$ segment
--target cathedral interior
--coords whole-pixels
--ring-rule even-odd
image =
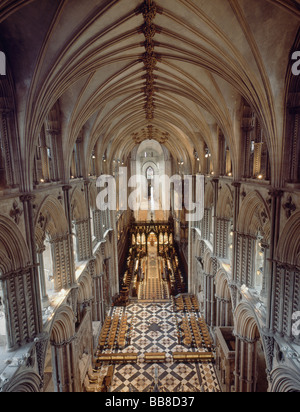
[[[300,392],[300,78],[293,69],[293,53],[300,50],[300,4],[297,0],[46,0],[1,0],[0,5],[0,49],[5,57],[5,72],[0,75],[0,392]],[[175,190],[176,182],[173,178],[168,191],[153,185],[162,176],[190,177],[189,194]],[[102,207],[101,192],[112,182],[115,186],[115,208]],[[190,196],[203,211],[193,222],[187,219],[186,196]],[[134,190],[131,177],[143,176],[139,188]],[[105,176],[112,178],[101,189],[98,179]],[[203,197],[196,189],[199,176],[203,184]],[[164,207],[163,197],[169,199],[169,208]],[[137,207],[128,207],[133,199],[137,200]]]

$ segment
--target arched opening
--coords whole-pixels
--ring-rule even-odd
[[[80,262],[84,261],[89,259],[91,255],[91,251],[92,247],[90,233],[91,231],[89,213],[86,206],[86,200],[84,194],[77,187],[72,194],[71,199],[72,218],[73,228],[73,240],[75,261],[76,267],[80,266]]]
[[[269,384],[266,372],[267,368],[263,342],[255,316],[252,312],[251,308],[244,304],[240,304],[235,311],[235,333],[236,337],[235,360],[235,386],[236,392],[259,393],[267,392],[268,390]]]
[[[53,197],[48,197],[40,207],[36,217],[35,228],[35,237],[37,248],[37,260],[39,264],[39,282],[41,298],[43,309],[43,320],[46,322],[61,299],[65,296],[65,292],[73,282],[74,271],[73,260],[71,250],[70,236],[68,232],[68,226],[64,211],[59,201]]]
[[[300,295],[299,291],[300,273],[300,212],[297,212],[289,219],[281,233],[276,252],[275,284],[274,287],[277,291],[274,303],[274,309],[278,315],[273,321],[273,327],[280,335],[285,336],[288,341],[292,341],[296,344],[300,346],[300,336],[292,330],[295,322],[293,320],[293,315],[300,311]]]
[[[272,383],[271,392],[278,393],[300,393],[300,382],[299,375],[298,371],[294,370],[290,368],[282,367],[278,367],[273,371],[271,375],[271,379]]]
[[[216,211],[216,216],[215,221],[217,226],[216,230],[218,235],[215,241],[216,250],[216,254],[219,258],[228,260],[228,261],[232,262],[234,233],[233,232],[233,195],[228,185],[225,185],[221,190],[218,197],[218,201]]]
[[[266,293],[267,273],[266,268],[269,255],[270,235],[271,230],[270,221],[270,210],[263,198],[258,192],[254,191],[247,195],[242,204],[239,216],[237,228],[237,250],[236,252],[239,257],[236,274],[237,274],[237,282],[242,285],[257,292],[263,298]]]
[[[41,311],[40,298],[38,286],[38,276],[35,268],[29,265],[30,260],[28,248],[18,227],[7,217],[0,215],[0,277],[2,306],[1,331],[1,340],[2,344],[1,349],[5,350],[6,348],[11,351],[18,349],[19,347],[28,343],[40,332],[41,326]],[[36,295],[31,294],[31,287],[36,288]],[[29,323],[29,319],[34,320]]]
[[[215,282],[216,286],[216,298],[217,302],[216,325],[218,327],[231,327],[234,325],[233,314],[233,308],[230,290],[227,275],[221,270],[217,273]]]
[[[49,375],[52,371],[52,383],[51,378],[45,390],[53,389],[53,392],[60,393],[71,393],[80,391],[78,385],[80,381],[78,366],[75,362],[76,351],[75,344],[75,332],[74,313],[70,307],[65,306],[59,308],[55,315],[51,329],[50,344],[48,348],[46,360],[46,370]],[[49,349],[51,349],[51,362],[50,359],[50,353]]]

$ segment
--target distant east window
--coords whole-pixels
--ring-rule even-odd
[[[153,180],[154,176],[154,169],[151,167],[150,166],[147,170],[147,179],[149,180]]]

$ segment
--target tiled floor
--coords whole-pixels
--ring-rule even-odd
[[[139,354],[138,363],[130,365],[122,365],[116,366],[114,377],[111,389],[112,392],[149,392],[153,387],[154,383],[155,371],[158,372],[159,387],[161,391],[174,392],[219,392],[220,388],[218,383],[213,364],[183,363],[172,363],[172,352],[187,352],[193,350],[178,343],[175,315],[171,303],[146,304],[133,304],[126,309],[128,320],[132,322],[133,328],[132,338],[129,346],[120,352],[134,352]],[[167,356],[167,363],[161,364],[148,364],[144,362],[144,354],[150,352],[164,352]],[[176,313],[177,319],[184,314]],[[112,310],[116,312],[121,310],[117,308]]]

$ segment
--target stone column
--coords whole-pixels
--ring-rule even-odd
[[[279,190],[274,189],[269,193],[271,197],[271,222],[270,220],[271,231],[270,242],[269,259],[266,266],[266,273],[269,275],[267,279],[266,290],[268,291],[267,302],[267,315],[266,326],[267,330],[273,330],[275,312],[274,307],[275,302],[276,298],[276,263],[274,260],[279,238],[280,230],[280,219],[281,207],[283,192]]]
[[[208,325],[212,327],[215,326],[215,305],[214,288],[215,290],[214,283],[214,275],[208,274],[204,274],[205,294],[205,319]]]
[[[235,386],[236,392],[241,393],[252,393],[256,392],[257,382],[257,345],[258,339],[252,340],[247,338],[236,335],[236,351],[235,374]]]
[[[49,299],[46,288],[46,284],[44,268],[44,263],[43,252],[45,252],[45,247],[42,248],[37,251],[38,257],[39,269],[40,281],[41,291],[43,307],[45,308],[49,306]]]
[[[238,220],[240,205],[240,193],[241,185],[239,182],[235,182],[231,184],[234,188],[234,200],[233,204],[234,208],[233,213],[233,233],[232,254],[232,278],[235,282],[237,278],[237,255],[238,241],[237,228]]]
[[[212,182],[213,182],[214,190],[213,203],[214,201],[214,214],[213,218],[214,222],[213,244],[213,253],[216,257],[217,253],[217,240],[218,236],[217,231],[218,226],[217,223],[217,205],[218,201],[219,185],[219,179],[213,179]]]
[[[36,245],[35,234],[34,222],[33,201],[35,197],[31,195],[24,195],[20,197],[21,202],[22,200],[23,205],[25,228],[26,235],[28,248],[31,254],[32,260],[32,266],[30,272],[31,279],[30,284],[30,293],[27,297],[32,299],[32,302],[34,314],[34,319],[36,334],[39,334],[42,330],[43,326],[42,315],[41,301],[39,279],[39,275],[38,266]]]
[[[68,228],[69,232],[67,236],[69,252],[68,250],[68,258],[70,263],[69,267],[70,273],[69,279],[70,277],[71,286],[75,281],[75,271],[74,252],[74,248],[72,232],[72,223],[71,208],[70,195],[70,191],[73,187],[69,185],[65,185],[62,189],[63,189],[64,197],[64,203],[65,211],[68,223]]]
[[[40,149],[41,159],[42,169],[43,179],[47,182],[51,181],[50,180],[50,172],[49,163],[48,150],[46,142],[46,138],[43,128],[40,135],[40,141],[41,145]]]
[[[79,391],[79,379],[77,378],[78,372],[78,365],[75,364],[75,348],[74,341],[76,337],[75,335],[67,341],[59,343],[51,342],[52,347],[53,371],[53,378],[54,382],[55,392],[60,393],[74,393]]]
[[[91,224],[92,219],[90,207],[90,182],[89,180],[85,180],[84,185],[85,194],[87,211],[88,211],[88,218],[89,222],[88,227],[88,243],[89,257],[92,257],[93,253],[92,237]]]
[[[12,138],[10,135],[9,118],[10,120],[11,112],[8,110],[0,108],[0,136],[1,134],[0,143],[0,154],[2,150],[4,163],[5,171],[6,186],[10,187],[14,187],[14,180],[15,182],[14,175],[15,175],[14,168],[14,164],[12,154],[13,152],[11,144],[12,142]]]
[[[52,250],[53,268],[53,272],[55,273],[54,282],[55,291],[58,292],[62,289],[69,289],[74,283],[74,274],[73,269],[74,265],[74,261],[70,247],[70,238],[69,234],[64,236],[60,236],[56,238],[51,240]]]

